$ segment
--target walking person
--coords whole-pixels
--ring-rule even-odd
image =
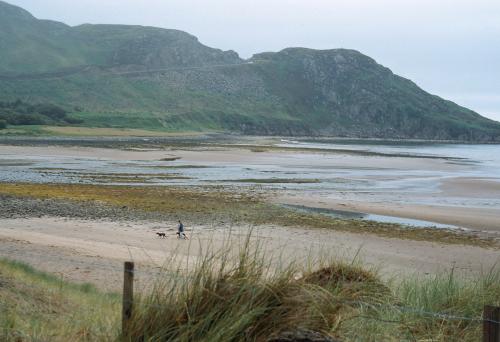
[[[178,222],[178,229],[177,233],[179,240],[180,238],[187,239],[187,237],[184,231],[184,226],[180,219]]]

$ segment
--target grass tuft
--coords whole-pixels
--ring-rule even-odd
[[[114,340],[118,334],[117,325],[119,318],[120,302],[118,294],[108,294],[100,292],[91,284],[74,284],[66,282],[60,277],[37,270],[26,264],[0,258],[0,340],[8,342],[39,341],[95,341]]]
[[[182,341],[264,341],[284,333],[303,331],[313,331],[326,336],[334,336],[344,307],[332,299],[341,291],[329,291],[324,287],[314,283],[313,277],[297,279],[296,275],[298,270],[290,263],[280,263],[280,268],[272,265],[276,258],[264,254],[258,245],[253,245],[248,238],[235,257],[230,248],[207,252],[192,270],[186,274],[180,272],[167,278],[161,279],[151,292],[143,297],[134,317],[132,331],[132,340],[154,341],[159,340]],[[353,275],[358,269],[354,268],[348,272]],[[370,272],[363,271],[364,276]],[[377,278],[374,274],[369,277]]]

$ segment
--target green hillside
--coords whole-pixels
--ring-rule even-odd
[[[138,26],[110,25],[85,25],[74,27],[52,21],[38,20],[22,9],[0,1],[0,102],[20,100],[34,104],[47,103],[64,107],[68,111],[80,110],[70,116],[84,121],[83,126],[141,128],[170,131],[185,130],[216,130],[265,135],[299,135],[386,138],[409,138],[476,141],[500,141],[500,123],[489,120],[472,111],[427,93],[410,81],[396,75],[370,58],[354,50],[316,50],[293,48],[274,53],[258,54],[248,60],[241,60],[234,51],[223,51],[205,46],[193,36],[181,31]]]
[[[204,46],[198,42],[197,38],[181,31],[160,29],[151,27],[112,25],[84,25],[73,27],[57,22],[37,19],[23,9],[0,1],[0,42],[2,49],[0,56],[0,74],[13,75],[60,71],[77,70],[85,66],[120,66],[129,65],[153,67],[174,66],[185,66],[239,63],[240,59],[235,52],[225,52]]]

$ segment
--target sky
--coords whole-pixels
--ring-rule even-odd
[[[355,49],[373,58],[396,73],[412,80],[427,91],[472,109],[485,116],[500,121],[500,0],[252,0],[70,0],[7,0],[7,2],[23,7],[38,18],[61,21],[71,25],[90,23],[136,24],[183,30],[197,36],[203,44],[225,50],[235,50],[245,59],[256,53],[267,51],[278,51],[287,47],[304,47],[320,49],[345,48]]]

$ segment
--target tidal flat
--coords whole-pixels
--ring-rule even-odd
[[[200,187],[196,188],[176,187],[143,187],[64,184],[2,184],[0,191],[2,198],[1,214],[7,212],[18,217],[29,217],[33,216],[31,211],[16,204],[9,207],[9,199],[18,198],[49,200],[58,200],[64,204],[73,203],[77,206],[100,207],[104,204],[111,207],[144,212],[171,221],[181,218],[195,224],[218,221],[239,226],[257,226],[270,225],[311,229],[317,228],[348,232],[356,234],[370,234],[385,237],[394,237],[402,239],[439,242],[449,244],[460,244],[496,248],[500,246],[494,238],[485,238],[470,232],[448,229],[412,227],[399,224],[351,219],[339,219],[311,212],[298,211],[291,208],[268,203],[260,191],[240,193],[220,187]],[[69,217],[76,216],[71,209],[66,211],[63,210],[54,216]],[[120,220],[122,214],[109,215],[110,220]],[[39,203],[43,210],[44,201]],[[145,215],[136,215],[143,218]],[[37,215],[43,215],[40,211]]]
[[[227,136],[223,137],[209,135],[200,137],[112,138],[41,138],[4,140],[5,145],[0,148],[0,181],[8,183],[141,185],[156,186],[224,186],[243,192],[250,188],[261,188],[271,202],[276,203],[349,211],[427,221],[481,231],[497,231],[500,209],[500,147],[496,145],[465,145],[420,143],[331,141],[322,139],[300,141],[283,139]]]
[[[36,141],[16,140],[0,145],[0,244],[5,255],[14,255],[26,262],[50,272],[63,267],[69,278],[78,281],[88,278],[79,268],[91,259],[99,265],[126,259],[131,255],[148,269],[158,267],[173,254],[187,255],[191,253],[175,237],[176,222],[180,219],[185,223],[190,237],[203,249],[224,240],[231,231],[242,237],[252,230],[276,252],[305,259],[310,254],[330,253],[347,260],[361,255],[368,264],[380,267],[388,274],[399,273],[425,275],[456,267],[464,274],[476,273],[498,262],[499,236],[498,225],[500,195],[496,193],[495,160],[452,153],[455,146],[444,147],[421,145],[402,146],[386,145],[327,145],[270,138],[252,138],[213,140],[175,137],[170,140],[151,138],[117,139],[56,139],[41,146]],[[92,278],[95,285],[112,286],[115,282],[107,283],[105,266],[98,266]],[[156,232],[167,232],[167,239],[157,239]],[[346,212],[353,216],[337,217],[331,213]],[[484,146],[486,155],[494,155],[489,149],[498,147]]]

